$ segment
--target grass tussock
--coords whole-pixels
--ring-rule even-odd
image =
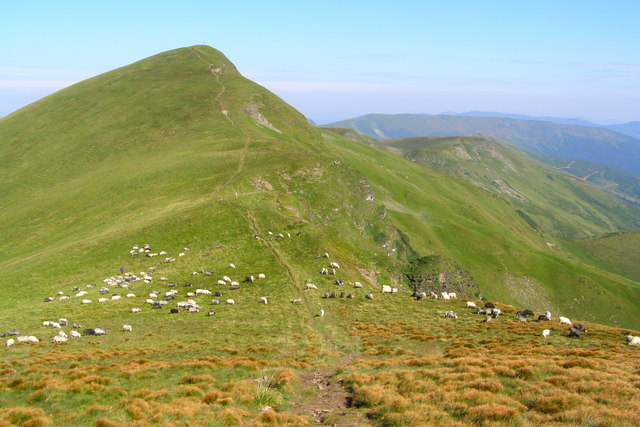
[[[311,425],[308,419],[303,416],[286,412],[277,412],[273,409],[269,407],[261,412],[257,419],[260,424],[275,425],[298,426],[302,427]]]
[[[13,425],[41,426],[53,424],[47,416],[43,409],[35,407],[14,407],[0,410],[0,419]]]

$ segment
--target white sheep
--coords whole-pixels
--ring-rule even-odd
[[[108,299],[103,297],[104,298],[99,298],[98,301],[98,303],[103,303],[108,301]]]
[[[145,302],[145,303],[150,304],[154,304],[155,302],[154,300],[149,298],[150,299],[146,299]]]
[[[396,287],[392,288],[392,294],[397,294],[398,292],[398,288],[394,288]]]
[[[232,282],[231,278],[227,276],[223,276],[223,281],[226,282]]]
[[[54,336],[53,339],[53,343],[56,344],[60,344],[65,343],[67,342],[67,338],[59,336]]]
[[[17,343],[24,343],[28,342],[28,336],[18,336],[16,339]]]
[[[257,275],[258,279],[262,279],[266,278],[266,275],[262,273],[261,273]]]
[[[382,293],[391,293],[392,291],[391,286],[387,285],[383,285],[382,288]]]
[[[640,346],[640,337],[636,336],[633,336],[629,342],[628,341],[628,345],[633,346]]]
[[[235,301],[232,299],[227,299],[226,302],[226,304],[233,305],[235,304]]]
[[[548,329],[544,329],[546,330],[543,330],[541,335],[545,338],[549,337],[550,335],[550,330]]]
[[[149,294],[149,298],[158,298],[157,294],[152,292]]]
[[[60,318],[58,321],[58,323],[62,326],[67,326],[68,324],[68,320],[65,318]]]
[[[475,302],[467,301],[466,303],[466,307],[473,308],[477,308],[477,304],[476,306]]]
[[[121,296],[119,295],[113,295],[111,298],[111,300],[117,300],[121,299]]]
[[[131,293],[127,293],[126,296],[126,298],[135,298],[136,296],[135,294]]]
[[[446,301],[450,300],[450,297],[448,293],[446,292],[442,292],[441,295],[442,299]]]
[[[449,298],[453,299],[457,299],[457,294],[453,292],[451,292],[447,295],[449,295]]]
[[[266,304],[268,303],[267,298],[265,297],[261,297],[260,300],[261,303]]]
[[[559,323],[562,324],[572,325],[572,323],[570,319],[569,318],[560,316],[559,319]]]
[[[361,288],[364,286],[359,282],[355,282],[354,284],[354,288]]]
[[[31,343],[38,343],[40,342],[38,338],[34,336],[28,336],[26,342]]]
[[[230,263],[229,266],[229,268],[231,268],[235,269],[237,267],[232,263]]]
[[[51,324],[51,322],[49,321],[43,321],[42,324],[43,327],[48,326],[52,325]]]
[[[67,338],[67,334],[63,331],[62,330],[58,332],[58,336],[62,337]]]
[[[307,283],[306,285],[306,289],[309,290],[313,290],[317,289],[317,286],[316,285],[311,283]]]
[[[322,308],[320,311],[320,317],[323,318],[325,314],[325,312]]]
[[[219,285],[226,285],[227,283],[226,281],[222,280],[218,280],[217,283]]]
[[[340,268],[339,264],[335,262],[330,262],[329,265],[329,267],[334,268]]]
[[[83,296],[87,294],[87,291],[81,291],[79,292],[74,296],[78,297],[78,298]]]
[[[74,330],[72,330],[71,332],[70,330],[69,336],[70,334],[71,338],[77,338],[81,337],[81,334],[78,332]]]
[[[132,308],[131,311],[131,313],[140,313],[141,311],[141,309],[139,308]]]
[[[122,331],[125,332],[132,332],[132,327],[133,326],[126,324],[122,326]]]

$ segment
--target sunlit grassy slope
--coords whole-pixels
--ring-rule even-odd
[[[132,422],[189,422],[213,425],[266,422],[301,425],[313,420],[305,408],[325,404],[308,373],[317,369],[347,380],[346,392],[356,399],[357,407],[330,412],[326,422],[388,424],[385,413],[421,411],[422,400],[410,394],[396,405],[396,392],[378,380],[348,375],[396,369],[432,369],[444,378],[458,369],[450,363],[466,349],[513,343],[529,348],[541,344],[538,324],[516,325],[512,319],[514,307],[502,306],[509,315],[485,326],[458,302],[414,301],[404,274],[417,258],[440,253],[470,273],[483,296],[503,302],[637,329],[640,319],[638,283],[585,263],[557,246],[553,237],[532,229],[509,203],[466,182],[417,165],[391,153],[357,143],[309,125],[304,117],[265,89],[243,78],[221,53],[204,45],[167,52],[77,84],[0,120],[1,201],[0,222],[0,327],[39,337],[43,343],[3,348],[0,415],[6,422],[109,425]],[[568,361],[593,354],[603,360],[592,367],[612,371],[615,360],[626,360],[615,368],[630,374],[622,380],[630,397],[604,404],[593,387],[575,392],[596,406],[598,420],[628,419],[618,413],[637,396],[632,349],[626,348],[621,330],[593,324],[595,332],[582,341],[563,338],[564,329],[553,322],[554,337],[546,345],[553,358],[532,372],[540,382],[574,367]],[[511,419],[537,423],[562,418],[579,422],[585,414],[574,414],[576,398],[547,410],[541,393],[529,393],[517,402],[504,399],[523,387],[514,370],[483,372],[504,385],[490,390],[501,406],[514,407],[502,415],[437,404],[439,422],[449,425],[487,419]],[[83,337],[55,348],[50,342],[57,330],[39,325],[62,316],[87,328],[107,327],[105,337]],[[119,268],[138,274],[156,267],[152,284],[134,283],[132,290],[109,287],[124,298],[98,304],[103,279],[119,274]],[[192,296],[201,306],[200,313],[169,315],[169,309],[199,288],[222,292],[221,305],[211,305],[211,296]],[[151,291],[179,290],[179,295],[160,311],[144,303]],[[267,278],[241,284],[237,291],[215,284],[224,274],[236,280],[263,272]],[[133,244],[145,244],[168,255],[135,258],[128,254]],[[362,386],[379,384],[391,394],[368,398]],[[438,316],[447,308],[464,312],[456,322],[446,322]],[[384,283],[399,287],[398,295],[379,294]],[[320,275],[319,270],[337,261],[336,275]],[[444,271],[434,290],[446,288],[450,272]],[[118,332],[123,323],[133,325],[132,333]],[[609,348],[616,355],[605,361],[602,353]],[[322,299],[324,292],[337,292],[337,298]],[[74,286],[89,293],[75,298]],[[304,290],[306,283],[316,283],[318,290]],[[493,399],[487,394],[464,399]],[[165,256],[174,257],[176,262],[161,263]],[[60,302],[58,292],[72,296]],[[223,304],[232,297],[236,305]]]
[[[487,191],[498,195],[508,201],[533,228],[543,230],[553,235],[569,238],[583,237],[621,229],[630,230],[640,230],[640,209],[621,201],[590,184],[561,173],[550,170],[531,160],[508,146],[479,137],[418,137],[388,140],[384,144],[391,150],[419,164],[465,180]]]

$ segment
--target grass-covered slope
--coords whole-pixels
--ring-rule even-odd
[[[419,164],[465,180],[489,192],[495,193],[511,203],[520,215],[530,223],[531,227],[563,238],[575,238],[621,230],[640,230],[640,209],[618,200],[593,186],[567,175],[549,170],[506,146],[480,137],[416,137],[384,141],[389,149]]]
[[[105,425],[148,422],[217,425],[264,423],[304,425],[320,418],[348,425],[401,423],[393,417],[410,416],[404,424],[479,422],[486,419],[538,423],[566,420],[580,422],[589,418],[573,411],[578,403],[590,403],[599,421],[625,420],[637,397],[634,349],[625,346],[621,329],[587,323],[595,331],[583,340],[568,340],[561,325],[515,324],[513,307],[501,305],[508,315],[485,325],[459,302],[413,301],[404,273],[419,260],[436,254],[469,273],[485,297],[586,320],[636,328],[640,325],[639,284],[573,258],[547,244],[550,238],[532,229],[509,203],[464,181],[425,168],[399,156],[312,127],[305,118],[268,91],[243,78],[221,53],[204,45],[167,52],[77,84],[0,120],[1,201],[0,222],[0,327],[39,337],[39,345],[18,344],[1,350],[0,420],[12,424]],[[454,406],[433,401],[428,420],[419,390],[395,390],[383,372],[389,367],[396,376],[407,370],[432,369],[437,375],[419,383],[427,390],[446,378],[448,391],[471,387],[483,395],[463,395]],[[473,373],[500,383],[487,390],[454,380],[470,349],[494,354],[500,344],[533,370],[519,374],[518,366]],[[601,373],[601,385],[584,384],[569,398],[547,403],[545,393],[524,390],[519,375],[534,375],[541,383],[552,377],[557,393],[572,379],[588,380],[586,371],[569,370],[590,354],[598,360],[588,368]],[[86,328],[106,327],[107,336],[85,336],[56,347],[50,342],[58,330],[40,325],[63,317]],[[151,274],[152,282],[130,281],[128,290],[103,280],[120,274],[120,268],[133,275]],[[131,257],[131,245],[149,243],[157,257]],[[189,298],[201,305],[199,313],[168,313]],[[524,356],[543,343],[548,360],[533,364]],[[179,293],[161,309],[152,309],[145,299],[164,300],[164,293],[173,289]],[[625,388],[626,398],[605,402],[598,393]],[[446,308],[460,311],[457,323],[438,317]],[[217,284],[225,275],[241,283],[239,289]],[[450,271],[442,271],[434,288],[448,286]],[[538,335],[543,326],[553,329],[552,339],[545,343]],[[339,263],[336,274],[319,274],[331,262]],[[382,284],[398,287],[398,294],[380,294]],[[500,408],[469,409],[477,400]],[[262,273],[267,277],[244,284],[243,278]],[[223,293],[219,296],[195,294],[197,288]],[[327,382],[336,399],[318,389]],[[119,332],[122,324],[131,324],[133,332]],[[306,290],[306,283],[314,283],[318,290]],[[346,409],[347,396],[357,405]],[[564,371],[570,379],[555,381]],[[347,390],[337,385],[344,378]]]
[[[487,134],[512,143],[532,152],[557,157],[597,162],[622,168],[637,174],[640,170],[637,160],[640,156],[640,140],[603,128],[587,126],[565,125],[545,121],[527,120],[520,120],[502,117],[471,117],[440,115],[408,114],[387,115],[379,114],[371,114],[327,125],[331,127],[350,128],[371,137],[379,139],[401,138],[419,136],[445,136],[472,135],[478,133]]]

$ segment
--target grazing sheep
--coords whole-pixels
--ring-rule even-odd
[[[50,326],[51,324],[51,322],[49,321],[43,321],[42,324],[43,328],[45,326]]]
[[[335,262],[330,262],[329,265],[329,267],[334,268],[332,269],[339,268],[340,268],[339,264]]]
[[[215,305],[219,305],[220,303],[220,301],[216,299],[212,299],[211,302],[211,304]]]
[[[123,325],[121,329],[122,329],[123,332],[132,332],[132,326],[127,324]]]
[[[454,313],[456,312],[450,311],[446,311],[445,313],[440,316],[443,318],[452,318],[456,319],[459,317]]]
[[[391,293],[392,291],[391,286],[387,285],[383,285],[382,288],[382,293]]]
[[[336,279],[335,282],[336,285],[340,285],[339,286],[344,284],[344,281],[340,279]]]
[[[248,276],[242,281],[245,283],[251,283],[255,281],[255,280],[254,276]]]
[[[495,305],[493,303],[489,302],[485,303],[484,306],[485,308],[489,308],[494,309],[495,307]]]
[[[317,286],[316,285],[311,283],[307,283],[306,285],[306,289],[309,290],[313,290],[317,289]]]
[[[258,279],[262,279],[266,278],[266,275],[262,273],[261,273],[259,274],[258,275]]]
[[[373,298],[373,294],[369,294],[371,293],[365,295],[366,300],[367,299],[372,300]]]
[[[214,311],[207,311],[207,316],[211,316],[215,315],[216,312]]]
[[[548,311],[544,312],[546,313],[542,313],[549,318],[550,320],[552,316],[550,312]]]
[[[141,311],[141,309],[139,308],[132,308],[131,311],[131,313],[140,313]]]
[[[322,308],[320,311],[320,317],[323,318],[325,314],[325,312]]]
[[[424,292],[417,292],[415,293],[415,297],[417,300],[421,300],[426,298],[426,293]]]
[[[231,278],[227,276],[223,276],[223,280],[224,282],[228,282],[228,283],[232,282]]]
[[[572,325],[572,322],[568,318],[560,316],[559,319],[559,323],[562,324]]]
[[[523,313],[527,316],[535,316],[535,314],[529,309],[525,309],[524,311],[523,309]]]
[[[99,298],[98,301],[98,303],[103,303],[108,301],[108,299],[106,298]]]
[[[11,346],[15,344],[15,340],[12,338],[11,338],[6,341],[6,345],[7,347]]]
[[[235,269],[237,267],[232,263],[230,263],[229,266],[229,268],[231,268]]]
[[[112,295],[111,300],[117,300],[121,299],[121,296],[116,294],[117,295]]]
[[[91,300],[87,299],[83,299],[82,302],[82,304],[91,304],[92,302]]]
[[[302,298],[295,298],[290,302],[293,303],[300,303],[302,302]]]
[[[67,326],[68,324],[68,320],[65,318],[61,318],[61,320],[60,318],[58,322],[59,324],[59,325],[63,326]]]
[[[354,294],[353,293],[349,293],[346,297],[346,298],[351,299],[355,298],[354,297]]]
[[[572,327],[573,328],[570,328],[568,335],[568,337],[573,337],[580,338],[581,336],[581,332],[576,329]]]
[[[628,345],[633,346],[640,346],[640,337],[636,336],[632,336],[628,343]]]
[[[265,297],[261,297],[260,300],[261,303],[266,304],[268,303],[267,298]]]
[[[11,329],[7,331],[6,335],[11,336],[19,335],[21,333],[15,329]]]
[[[544,329],[546,330],[543,330],[541,335],[545,338],[549,337],[550,335],[550,330],[548,329]]]
[[[240,287],[238,283],[233,283],[233,281],[229,288],[231,290],[235,290],[240,289]]]
[[[440,296],[441,296],[442,299],[446,301],[450,300],[450,296],[449,295],[447,292],[441,292]]]
[[[71,330],[69,334],[71,337],[72,338],[77,338],[81,337],[81,334],[78,332],[74,330]]]
[[[179,313],[179,310],[175,308],[173,308],[170,310],[170,314],[175,314]]]
[[[525,315],[523,311],[519,311],[516,313],[516,317],[519,321],[524,322],[528,322],[528,319],[526,313]]]
[[[226,304],[230,305],[234,305],[235,303],[236,302],[232,299],[227,299],[226,302]]]
[[[549,317],[544,314],[541,314],[539,315],[537,320],[540,321],[548,321],[550,320]]]
[[[354,284],[354,288],[361,288],[364,286],[359,282],[355,282]]]
[[[53,339],[53,343],[56,344],[60,344],[65,343],[67,342],[67,338],[59,336],[54,336]]]
[[[136,296],[136,295],[132,293],[128,293],[127,295],[126,293],[126,298],[135,298]]]
[[[450,293],[448,294],[451,299],[457,299],[457,294],[452,292],[448,292]]]
[[[583,333],[587,333],[587,331],[585,327],[581,324],[574,324],[573,327],[577,330]]]
[[[62,337],[67,338],[67,334],[63,331],[59,331],[58,333],[59,334],[57,335]]]
[[[76,322],[74,322],[72,326],[74,327],[72,328],[78,329],[82,328],[82,325]]]
[[[398,288],[394,288],[396,287],[392,288],[392,294],[397,294],[398,292]]]
[[[324,274],[327,275],[328,273],[328,269],[323,267],[320,272],[320,274]]]
[[[476,304],[474,302],[468,301],[466,303],[466,307],[473,308],[477,308]]]

